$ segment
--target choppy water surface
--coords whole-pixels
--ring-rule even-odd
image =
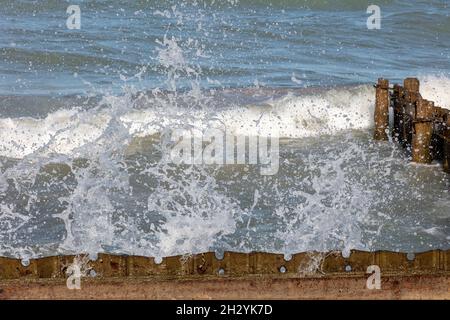
[[[450,182],[437,163],[430,166],[413,165],[405,152],[394,143],[374,142],[371,137],[374,95],[371,83],[381,75],[396,80],[412,75],[421,77],[421,94],[443,107],[450,108],[450,9],[445,1],[381,1],[382,29],[367,30],[365,1],[239,1],[136,1],[124,4],[120,1],[73,2],[49,1],[1,1],[0,40],[0,254],[24,258],[75,252],[116,252],[159,257],[212,250],[263,251],[290,253],[309,250],[389,249],[412,252],[450,248]],[[280,161],[277,175],[261,176],[259,165],[191,166],[175,165],[164,160],[164,138],[168,131],[179,128],[201,130],[215,127],[235,136],[280,137]],[[66,29],[67,5],[80,4],[82,20],[80,30]]]

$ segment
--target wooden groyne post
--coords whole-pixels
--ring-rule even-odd
[[[446,118],[446,127],[444,131],[443,144],[443,154],[444,162],[443,160],[444,170],[445,172],[450,173],[450,113],[447,113]]]
[[[414,123],[414,129],[412,143],[412,160],[417,163],[421,163],[428,164],[432,162],[432,156],[430,148],[431,146],[431,140],[433,132],[433,117],[434,103],[430,101],[420,98],[416,104],[416,117]]]
[[[374,140],[388,140],[389,124],[389,107],[393,108],[393,123],[392,134],[393,138],[410,151],[411,155],[412,161],[418,163],[428,164],[435,160],[442,160],[445,172],[450,173],[450,110],[435,106],[434,102],[423,99],[420,93],[420,81],[416,78],[406,78],[403,83],[403,86],[396,84],[390,89],[388,80],[380,78],[376,86],[376,102],[374,118],[375,122]]]
[[[388,136],[387,131],[389,127],[389,81],[380,77],[376,86],[376,95],[375,118],[375,125],[374,140],[388,140]]]

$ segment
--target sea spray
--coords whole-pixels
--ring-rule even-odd
[[[374,93],[370,83],[375,77],[367,69],[368,61],[346,47],[345,38],[330,49],[311,27],[320,15],[306,11],[301,21],[280,11],[281,20],[272,9],[270,15],[259,7],[245,10],[235,1],[217,4],[199,0],[150,9],[151,20],[145,15],[146,5],[134,2],[132,16],[143,24],[159,21],[163,28],[145,28],[134,34],[124,34],[116,47],[87,45],[83,51],[78,44],[74,52],[30,53],[23,48],[6,48],[1,52],[10,63],[40,70],[40,79],[46,75],[45,68],[58,69],[73,65],[85,85],[88,81],[98,100],[87,107],[77,99],[62,97],[71,104],[60,108],[47,108],[38,115],[22,110],[28,116],[16,116],[10,111],[0,119],[0,254],[24,259],[59,254],[88,253],[93,260],[99,252],[153,256],[160,262],[163,256],[192,254],[205,251],[269,251],[290,254],[302,251],[343,251],[346,256],[351,249],[374,250],[381,249],[415,251],[449,247],[449,211],[448,178],[437,168],[409,166],[408,157],[394,145],[371,142],[371,134]],[[218,166],[176,165],[166,161],[164,134],[177,129],[201,132],[211,128],[219,128],[238,137],[277,136],[280,140],[280,168],[275,176],[262,176],[257,165],[246,163]],[[448,108],[449,78],[424,75],[424,94]],[[336,62],[350,55],[357,60],[334,74]],[[115,17],[105,30],[108,37],[122,28]],[[241,21],[223,11],[224,7],[237,14],[245,12],[250,16]],[[321,252],[305,270],[320,270]],[[46,93],[61,86],[48,80]],[[329,26],[333,20],[328,16],[318,27]],[[88,69],[95,69],[101,78],[100,82]],[[116,90],[101,90],[105,82]],[[280,48],[288,48],[288,57],[280,53]],[[5,101],[23,101],[16,97],[7,97]],[[311,50],[297,52],[299,46]]]

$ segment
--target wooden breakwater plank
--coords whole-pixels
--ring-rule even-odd
[[[435,160],[439,160],[443,162],[444,171],[450,174],[450,110],[435,106],[434,102],[423,99],[420,93],[420,83],[418,79],[414,78],[405,78],[403,85],[395,84],[389,90],[388,104],[393,111],[393,119],[392,138],[410,151],[413,162],[428,164]],[[385,112],[386,99],[384,92],[388,81],[380,78],[376,87],[376,103],[374,117],[375,123],[374,138],[377,140],[388,140],[381,132],[382,128],[388,127],[389,118],[385,119],[386,111]],[[388,132],[387,128],[384,132]]]
[[[339,252],[330,252],[326,253],[314,252],[299,253],[292,255],[291,259],[285,260],[283,255],[259,252],[246,253],[230,252],[225,252],[222,259],[218,259],[213,252],[190,255],[167,257],[162,259],[161,263],[156,263],[155,258],[147,257],[103,254],[99,254],[97,260],[90,261],[79,256],[56,256],[30,260],[29,264],[25,266],[17,259],[0,257],[0,279],[54,279],[67,277],[67,268],[77,261],[84,261],[85,276],[89,276],[93,270],[95,277],[108,278],[138,277],[179,278],[214,276],[232,276],[236,277],[254,275],[301,276],[324,276],[336,274],[344,274],[365,273],[369,265],[377,265],[385,272],[400,274],[433,273],[450,273],[450,250],[445,251],[437,250],[416,254],[408,260],[408,254],[384,251],[368,252],[353,250],[349,257],[345,257]]]
[[[185,300],[200,299],[254,299],[258,300],[265,299],[409,299],[450,299],[450,276],[441,274],[419,275],[386,275],[381,273],[381,289],[369,290],[366,286],[368,275],[363,275],[301,278],[291,277],[258,276],[213,278],[209,277],[193,279],[174,279],[170,280],[149,278],[137,278],[133,277],[123,278],[82,279],[80,290],[68,290],[65,279],[38,279],[25,281],[21,279],[0,281],[0,300],[7,299],[86,299],[90,300],[101,299],[177,299]]]

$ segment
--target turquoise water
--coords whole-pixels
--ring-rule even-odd
[[[422,96],[450,109],[450,10],[448,1],[378,1],[381,11],[381,30],[368,30],[366,25],[368,1],[231,0],[227,1],[0,1],[0,255],[28,258],[55,254],[112,252],[160,257],[213,250],[295,252],[314,250],[388,250],[414,252],[450,247],[450,182],[437,161],[429,166],[412,165],[407,151],[402,150],[393,142],[373,142],[372,135],[375,92],[372,85],[380,75],[398,83],[406,76],[420,77]],[[272,176],[260,175],[260,165],[186,166],[165,162],[165,134],[175,129],[203,131],[214,127],[235,137],[279,137],[279,170]],[[81,8],[81,29],[66,28],[67,6],[76,4]]]

